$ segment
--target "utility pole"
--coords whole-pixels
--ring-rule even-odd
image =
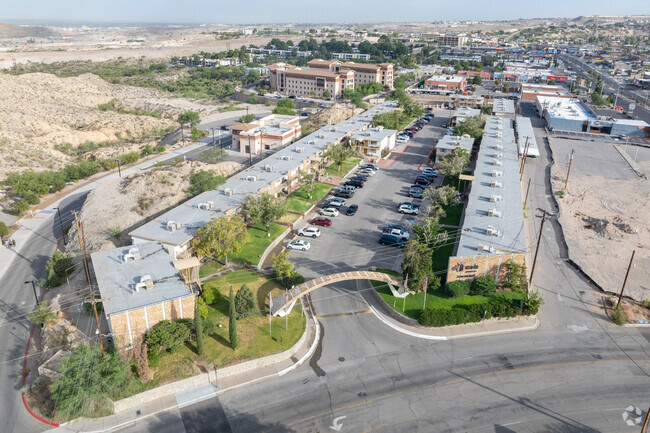
[[[529,178],[529,179],[526,192],[524,203],[524,208],[526,208],[527,203],[527,199],[529,192],[531,182],[532,178]]]
[[[215,144],[215,128],[210,128],[212,131],[212,138],[213,138],[212,142],[212,146],[216,145]]]
[[[629,274],[631,268],[633,264],[634,254],[635,256],[635,251],[634,249],[629,263],[623,283],[621,290],[616,307],[618,309],[623,295],[626,284]]]
[[[542,209],[537,208],[543,212],[541,216],[542,219],[541,222],[535,254],[531,270],[531,273],[529,281],[529,288],[532,284],[533,278],[537,259],[542,237],[543,231],[543,227],[546,219],[551,217],[552,214]]]
[[[528,138],[527,136],[526,144],[523,157],[521,170],[520,175],[520,182],[523,178],[523,176],[526,162],[527,158],[528,147]]]
[[[100,346],[100,350],[102,358],[104,353],[102,339],[102,335],[96,306],[94,290],[93,289],[91,284],[90,286],[91,296],[91,300],[96,321],[98,334],[98,341]]]
[[[35,285],[36,282],[33,280],[29,280],[31,281],[25,281],[24,284],[32,284],[32,285],[37,307],[40,304],[39,299],[36,292]]]
[[[520,171],[520,175],[523,171],[524,157],[527,153],[528,145],[528,141],[529,137],[527,135],[525,145],[524,144],[524,149],[521,156],[522,158],[519,171]]]
[[[121,178],[121,164],[119,159],[115,160],[116,163],[118,168],[119,177]]]
[[[78,219],[77,214],[78,213],[74,212],[75,220],[75,225],[77,229],[78,239],[80,248],[81,250],[83,243],[82,245],[81,231]],[[88,274],[88,270],[86,266],[85,257],[82,260],[82,264],[84,271],[84,273],[87,284],[90,284],[89,276]]]
[[[566,192],[567,188],[568,182],[571,169],[572,162],[574,155],[574,150],[573,148],[570,155],[568,155],[569,160],[569,164],[567,174],[565,181],[565,187],[564,189]]]
[[[61,213],[59,207],[55,207],[52,209],[56,209],[58,217],[59,225],[64,245],[67,245],[65,234],[63,230],[61,215]]]
[[[649,424],[650,420],[650,406],[648,410],[649,411],[647,411],[643,426],[642,427],[641,433],[645,433],[647,432],[647,428]]]

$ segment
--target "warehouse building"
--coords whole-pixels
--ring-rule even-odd
[[[582,132],[589,132],[590,128],[590,122],[596,120],[596,116],[582,103],[578,99],[559,97],[552,97],[538,96],[536,99],[536,107],[540,116],[546,120],[547,125],[550,130],[558,130]]]

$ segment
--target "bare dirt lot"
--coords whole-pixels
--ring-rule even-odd
[[[620,153],[626,151],[620,144],[617,151],[614,145],[596,142],[552,138],[550,142],[556,163],[552,168],[553,187],[556,192],[563,189],[568,166],[565,156],[575,149],[568,187],[563,198],[558,199],[561,211],[560,219],[569,248],[570,257],[581,266],[589,276],[608,292],[620,292],[632,252],[636,250],[634,264],[631,269],[625,290],[626,294],[639,301],[650,298],[650,232],[648,225],[650,210],[650,182],[647,177],[640,177],[635,174]],[[650,173],[650,149],[640,149],[638,163],[641,170]],[[633,156],[637,149],[630,146],[627,152]]]

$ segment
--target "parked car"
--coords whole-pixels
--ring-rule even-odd
[[[343,192],[344,191],[346,191],[354,193],[356,189],[354,186],[350,185],[346,185],[342,187]]]
[[[364,182],[359,180],[349,180],[344,183],[345,186],[351,186],[357,188],[363,188],[364,184]]]
[[[379,169],[379,166],[375,164],[370,163],[366,163],[362,168],[369,168],[376,171]]]
[[[419,214],[419,207],[412,203],[408,202],[404,202],[399,204],[398,211],[399,212],[404,214],[417,215]]]
[[[409,239],[410,237],[410,233],[404,230],[403,230],[396,228],[385,228],[383,232],[383,233],[387,233],[398,237],[405,241]]]
[[[337,197],[345,198],[349,198],[353,197],[354,194],[354,190],[345,190],[341,189],[337,193],[333,194]]]
[[[325,202],[324,203],[324,208],[331,207],[335,207],[337,208],[341,206],[345,205],[346,201],[344,199],[340,198],[332,198],[334,199],[330,199]]]
[[[339,215],[339,212],[337,208],[333,207],[328,207],[319,211],[320,215],[324,216],[335,217]]]
[[[359,175],[357,175],[349,178],[349,180],[357,180],[362,182],[366,182],[368,179],[368,177]]]
[[[426,179],[431,182],[433,182],[435,178],[436,177],[429,173],[421,173],[415,177],[418,178]]]
[[[383,233],[379,239],[379,243],[382,245],[402,247],[404,247],[405,243],[405,241],[398,237],[390,234],[384,233]]]
[[[373,176],[375,173],[375,171],[371,169],[367,168],[362,168],[364,169],[361,169],[355,174],[359,175],[369,177]]]
[[[290,250],[295,249],[305,251],[309,250],[311,245],[308,241],[298,239],[290,242],[286,244],[286,248]]]
[[[357,211],[358,209],[358,205],[354,204],[349,206],[348,207],[346,211],[346,215],[350,216],[354,215]]]
[[[399,223],[387,222],[382,230],[382,231],[388,228],[393,228],[398,229],[403,231],[407,231],[406,227]]]
[[[327,227],[332,225],[332,220],[321,216],[321,217],[314,218],[311,222],[312,224],[320,226]]]
[[[422,174],[429,174],[433,176],[434,177],[438,177],[439,175],[439,171],[435,169],[428,167],[424,169],[423,168]]]
[[[311,237],[314,238],[319,237],[321,233],[319,228],[315,227],[306,227],[304,228],[303,228],[298,231],[298,235],[303,236]]]
[[[448,124],[447,123],[443,123],[442,128],[447,128]]]
[[[416,178],[414,182],[414,184],[424,185],[427,186],[432,182],[425,178]]]
[[[423,190],[419,188],[410,188],[408,193],[408,197],[409,196],[413,198],[422,198],[424,194],[424,190]]]
[[[411,189],[416,188],[421,189],[423,192],[427,187],[428,186],[418,184],[414,184],[410,186]]]

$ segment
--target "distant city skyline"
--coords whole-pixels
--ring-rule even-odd
[[[134,24],[245,24],[290,23],[298,24],[419,22],[444,21],[491,21],[539,18],[567,18],[596,15],[603,16],[650,15],[650,4],[642,2],[635,5],[631,2],[620,3],[609,0],[577,0],[571,1],[547,0],[543,2],[524,2],[511,0],[487,2],[483,0],[466,0],[462,3],[445,1],[424,3],[416,0],[359,2],[336,0],[314,4],[285,0],[266,1],[250,0],[244,4],[229,2],[225,4],[208,0],[191,0],[181,3],[168,0],[115,0],[111,2],[94,2],[75,0],[5,2],[0,22],[49,25],[75,24]]]

